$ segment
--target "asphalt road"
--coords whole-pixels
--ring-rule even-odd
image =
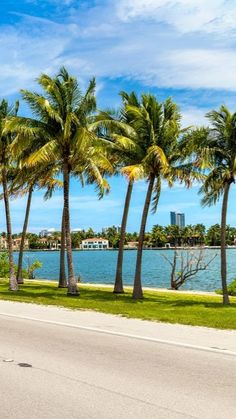
[[[178,419],[182,418],[221,419],[236,418],[236,356],[228,355],[125,337],[99,333],[58,325],[1,316],[0,321],[0,419],[78,418],[79,419],[138,418]],[[28,363],[33,367],[21,367],[18,363]]]

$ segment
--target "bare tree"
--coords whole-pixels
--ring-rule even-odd
[[[163,258],[170,264],[171,268],[171,289],[177,290],[186,282],[194,276],[200,271],[206,270],[213,260],[216,258],[217,254],[216,254],[211,258],[207,260],[204,253],[204,249],[200,249],[200,251],[192,250],[188,249],[179,251],[175,248],[173,259],[169,259],[166,255],[162,254]]]

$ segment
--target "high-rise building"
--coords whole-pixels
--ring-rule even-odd
[[[185,227],[185,214],[183,213],[177,213],[177,225],[180,227]]]
[[[185,227],[185,214],[183,213],[170,212],[170,217],[171,225],[176,225],[180,227]]]
[[[171,225],[176,225],[176,213],[174,212],[170,212],[170,219]]]

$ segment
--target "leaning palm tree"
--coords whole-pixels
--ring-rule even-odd
[[[218,111],[214,110],[206,114],[210,123],[210,127],[203,127],[192,131],[186,138],[184,142],[184,153],[191,155],[192,161],[202,169],[206,171],[206,179],[199,192],[204,195],[201,202],[203,206],[210,206],[216,203],[222,197],[220,237],[221,249],[221,277],[223,300],[223,304],[229,304],[229,299],[227,287],[227,271],[226,248],[226,223],[228,202],[231,185],[235,182],[236,168],[235,164],[236,158],[236,113],[231,113],[226,106],[221,106]],[[216,236],[211,239],[216,240]]]
[[[24,167],[26,166],[21,167],[19,162],[18,169],[13,177],[9,186],[9,192],[10,196],[15,198],[21,196],[27,195],[27,200],[24,220],[22,232],[21,237],[20,245],[17,268],[17,272],[16,277],[18,284],[23,284],[24,280],[22,275],[23,259],[24,249],[29,219],[30,212],[33,193],[35,190],[46,189],[45,193],[44,198],[47,199],[51,197],[54,190],[59,187],[62,187],[62,183],[54,177],[57,173],[57,169],[53,165],[47,166],[43,165],[39,165],[36,167],[30,168]]]
[[[96,119],[94,126],[98,126],[101,130],[100,135],[104,136],[112,142],[111,147],[111,153],[114,159],[113,164],[118,174],[121,173],[122,167],[129,165],[136,164],[142,160],[143,156],[143,151],[138,142],[139,138],[137,137],[136,133],[130,124],[131,122],[130,113],[126,112],[127,105],[135,106],[139,107],[139,101],[134,91],[129,94],[121,91],[122,105],[118,115],[113,116],[113,112],[100,112]],[[115,279],[113,292],[117,294],[124,293],[123,280],[123,267],[124,249],[128,216],[134,183],[134,179],[128,179],[128,182],[123,212],[121,226],[116,270]]]
[[[16,278],[14,265],[13,254],[12,230],[10,210],[9,199],[8,184],[12,170],[15,171],[16,164],[14,160],[13,154],[11,152],[11,145],[14,139],[13,135],[5,131],[6,124],[9,117],[17,114],[19,103],[17,102],[13,107],[9,107],[7,100],[2,100],[0,104],[0,164],[1,180],[3,188],[3,194],[5,207],[5,211],[7,232],[7,238],[9,261],[9,289],[12,291],[18,291],[18,286]]]
[[[230,188],[235,183],[236,175],[236,113],[231,113],[226,106],[221,106],[218,111],[214,110],[205,114],[210,123],[210,128],[199,130],[193,134],[192,141],[192,149],[197,158],[198,165],[203,165],[208,168],[207,177],[199,192],[204,194],[202,201],[202,206],[210,206],[214,204],[222,197],[221,221],[221,276],[223,299],[223,304],[229,304],[229,299],[227,287],[227,271],[226,248],[226,227],[227,211]]]
[[[91,118],[96,108],[95,93],[95,79],[91,80],[85,94],[81,92],[76,78],[69,75],[65,68],[61,68],[56,77],[52,78],[43,73],[39,78],[38,82],[43,91],[43,94],[22,90],[23,99],[29,104],[35,118],[13,118],[8,130],[15,130],[17,135],[16,141],[20,147],[32,149],[32,143],[36,145],[36,149],[27,160],[26,165],[33,166],[55,163],[63,175],[64,217],[68,273],[68,295],[78,295],[77,282],[75,276],[72,255],[72,248],[70,228],[70,213],[69,196],[71,175],[76,173],[79,177],[85,172],[89,182],[96,181],[102,195],[108,186],[99,169],[102,165],[109,166],[109,161],[103,156],[101,143],[90,128]]]
[[[231,165],[231,170],[223,164],[212,170],[203,186],[201,187],[200,191],[204,196],[201,201],[203,206],[210,206],[214,204],[218,201],[221,196],[223,196],[221,212],[221,234],[220,238],[221,246],[221,279],[223,298],[223,304],[227,305],[230,303],[228,294],[227,283],[227,270],[226,247],[226,225],[227,213],[229,194],[231,184],[235,182],[235,168]]]
[[[178,139],[181,133],[180,122],[181,117],[178,109],[175,103],[171,99],[167,99],[163,104],[158,102],[154,95],[143,95],[140,107],[127,105],[127,112],[129,112],[132,119],[132,126],[136,132],[140,143],[144,150],[144,156],[141,163],[123,168],[123,172],[132,180],[143,178],[147,180],[148,186],[142,216],[140,228],[133,293],[133,298],[138,299],[143,297],[141,278],[142,257],[144,240],[146,225],[150,204],[153,196],[153,205],[152,209],[154,213],[157,208],[161,190],[161,183],[162,179],[168,180],[170,187],[177,178],[186,182],[188,187],[190,183],[191,164],[187,164],[177,165],[180,158],[180,154],[178,148]]]

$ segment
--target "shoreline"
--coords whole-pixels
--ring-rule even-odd
[[[222,298],[222,295],[218,294],[213,291],[190,290],[174,290],[166,288],[141,287],[145,291],[155,292],[170,293],[176,295],[182,294],[191,295],[198,295],[213,296],[217,296],[221,298]],[[113,284],[90,283],[88,282],[79,282],[77,287],[83,287],[104,288],[113,288]],[[44,285],[46,283],[53,284],[51,283],[57,284],[59,280],[37,279],[26,279],[25,282],[32,282],[41,283],[41,281]],[[130,285],[125,285],[124,288],[128,290],[132,290],[134,286]]]
[[[149,250],[147,251],[156,250],[164,251],[175,250],[210,250],[221,249],[221,246],[203,246],[205,247],[195,246],[189,247],[183,246],[180,246],[176,247],[144,247],[143,250]],[[118,252],[119,248],[99,249],[85,249],[75,248],[71,250],[74,252],[91,252],[100,251],[98,252],[106,251],[110,251]],[[60,252],[60,249],[24,249],[24,252]],[[227,245],[226,250],[236,249],[236,245],[231,245],[233,246],[228,246]],[[125,248],[124,251],[137,251],[137,248]],[[0,249],[0,253],[6,253],[8,249]],[[19,253],[19,250],[13,250],[13,253]]]

